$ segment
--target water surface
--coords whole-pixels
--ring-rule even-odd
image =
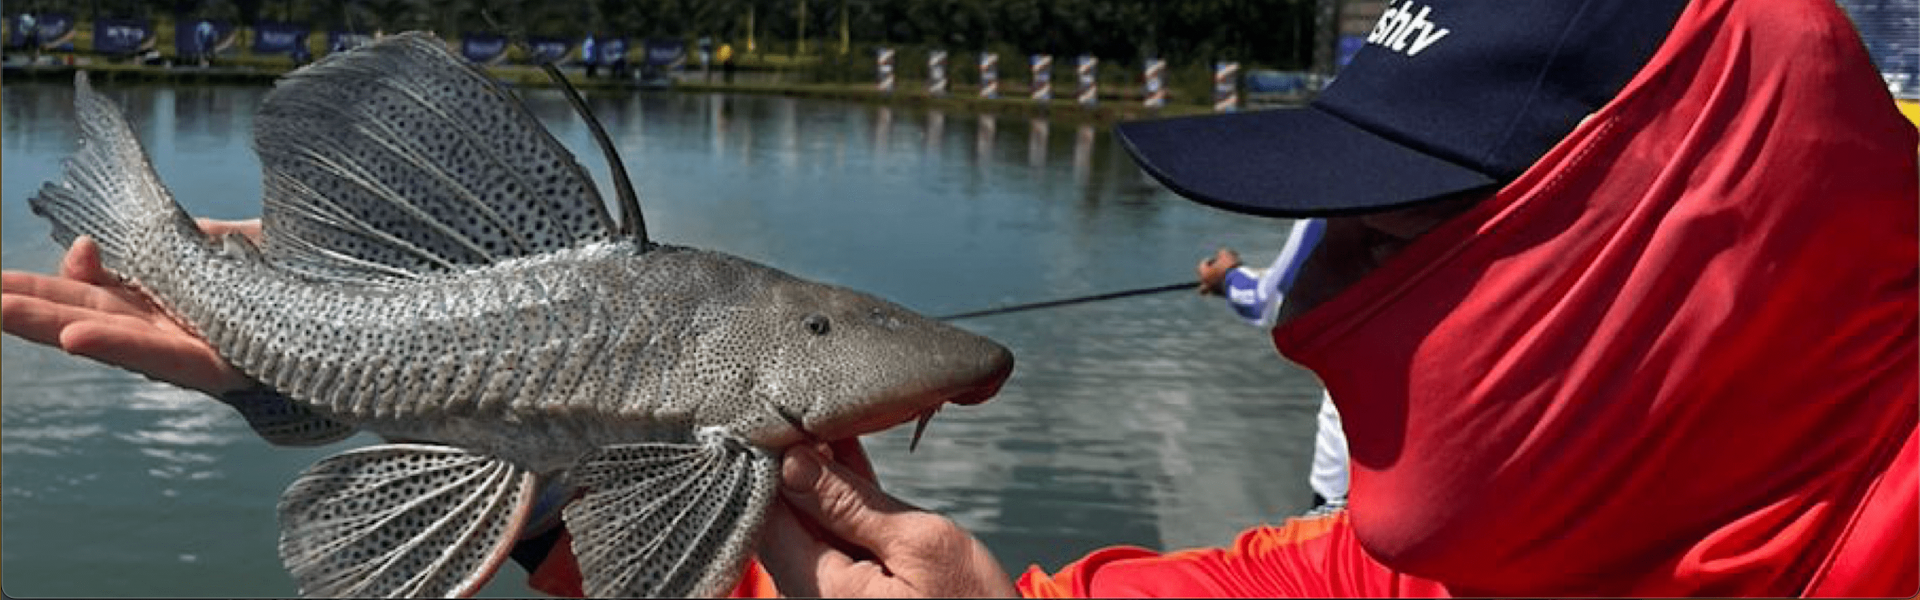
[[[1253,264],[1265,264],[1283,240],[1285,223],[1230,214],[1180,200],[1137,171],[1104,127],[773,97],[653,93],[591,96],[635,180],[655,240],[734,253],[807,277],[861,289],[933,315],[1190,280],[1194,263],[1220,245],[1239,247]],[[907,453],[908,427],[870,437],[866,442],[886,488],[913,503],[949,515],[981,537],[1014,576],[1033,563],[1050,571],[1103,545],[1131,544],[1164,549],[1228,543],[1235,532],[1303,510],[1317,388],[1311,376],[1276,357],[1264,332],[1238,323],[1217,299],[1177,292],[963,321],[962,325],[1011,347],[1018,367],[1001,394],[987,404],[941,411],[916,453]],[[258,440],[232,410],[202,396],[8,337],[0,345],[0,585],[15,596],[285,596],[295,591],[276,558],[275,501],[300,471],[325,455],[377,441],[368,434],[319,450],[276,448]],[[190,213],[240,219],[258,214],[260,167],[249,146],[251,122],[265,87],[111,85],[102,90],[125,107],[162,178]],[[25,201],[75,148],[71,89],[63,84],[11,84],[0,89],[4,267],[47,272],[55,269],[61,252]],[[582,124],[554,92],[529,91],[530,105],[612,195],[606,169]],[[527,595],[522,571],[510,564],[485,592],[494,596]]]

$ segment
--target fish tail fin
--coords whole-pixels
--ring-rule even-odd
[[[325,458],[305,472],[283,495],[278,508],[281,526],[280,556],[306,597],[465,597],[479,590],[508,556],[530,512],[539,483],[537,476],[507,461],[451,447],[413,444],[389,444],[357,449]]]
[[[67,247],[81,234],[93,238],[101,247],[103,263],[113,269],[141,245],[144,234],[158,228],[172,227],[197,232],[197,227],[161,183],[141,145],[118,107],[92,90],[84,71],[75,74],[76,110],[81,129],[80,149],[66,162],[62,179],[47,183],[29,202],[32,211],[50,220],[54,239]]]

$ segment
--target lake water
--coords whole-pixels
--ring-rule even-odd
[[[775,97],[648,93],[589,97],[633,174],[655,240],[734,253],[806,277],[869,291],[931,315],[1191,280],[1194,263],[1221,244],[1240,248],[1251,263],[1266,264],[1283,240],[1285,223],[1229,214],[1181,200],[1142,175],[1104,127]],[[1172,292],[961,321],[1013,349],[1018,366],[1001,394],[984,405],[943,410],[911,455],[908,426],[869,437],[866,444],[886,488],[911,502],[949,515],[984,540],[1013,575],[1036,563],[1050,571],[1103,545],[1132,544],[1164,549],[1228,544],[1236,531],[1303,511],[1318,384],[1275,354],[1264,332],[1234,320],[1220,299]],[[207,398],[6,336],[0,382],[0,582],[9,596],[285,596],[295,591],[277,560],[275,502],[300,471],[325,455],[377,441],[367,434],[321,449],[278,449],[256,438],[233,411]],[[103,90],[125,107],[162,178],[191,213],[240,219],[258,214],[260,167],[249,146],[251,119],[266,87],[111,85]],[[71,89],[63,84],[10,84],[0,89],[4,268],[52,272],[61,252],[25,201],[75,148]],[[606,169],[581,122],[556,92],[528,91],[532,110],[575,152],[611,198]],[[528,595],[521,569],[508,564],[484,595]]]

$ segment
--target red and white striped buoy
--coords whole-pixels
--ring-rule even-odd
[[[1076,71],[1078,75],[1079,89],[1077,96],[1078,103],[1084,105],[1093,105],[1097,103],[1097,81],[1096,72],[1098,60],[1095,56],[1082,54],[1077,59]]]
[[[1224,61],[1215,64],[1214,77],[1215,90],[1214,111],[1219,112],[1236,112],[1239,108],[1239,98],[1237,82],[1240,66],[1238,62]]]
[[[1031,90],[1030,96],[1032,100],[1042,103],[1049,102],[1052,96],[1051,84],[1052,56],[1045,54],[1035,54],[1030,56]]]
[[[1144,70],[1145,88],[1145,98],[1142,104],[1149,108],[1159,108],[1164,106],[1166,101],[1166,89],[1164,83],[1166,64],[1164,59],[1153,58],[1146,61]]]
[[[895,50],[891,48],[879,48],[877,56],[878,82],[877,87],[880,91],[890,93],[894,90],[895,82],[894,64]]]

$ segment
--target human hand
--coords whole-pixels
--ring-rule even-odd
[[[1203,259],[1196,267],[1197,274],[1200,282],[1198,291],[1203,295],[1224,295],[1224,281],[1227,273],[1241,264],[1240,258],[1236,251],[1225,247],[1217,249],[1213,256]]]
[[[833,444],[831,462],[809,447],[797,446],[788,450],[783,463],[781,498],[772,508],[757,556],[783,595],[791,597],[1017,597],[1012,581],[982,543],[945,517],[910,506],[880,490],[856,440]]]
[[[6,333],[143,374],[151,378],[216,395],[252,386],[253,382],[230,365],[204,340],[182,327],[141,292],[128,286],[101,265],[98,246],[88,237],[77,238],[64,257],[59,277],[19,271],[0,272],[0,326]],[[197,222],[208,235],[239,233],[258,239],[260,228],[258,220],[226,222],[202,219]]]

